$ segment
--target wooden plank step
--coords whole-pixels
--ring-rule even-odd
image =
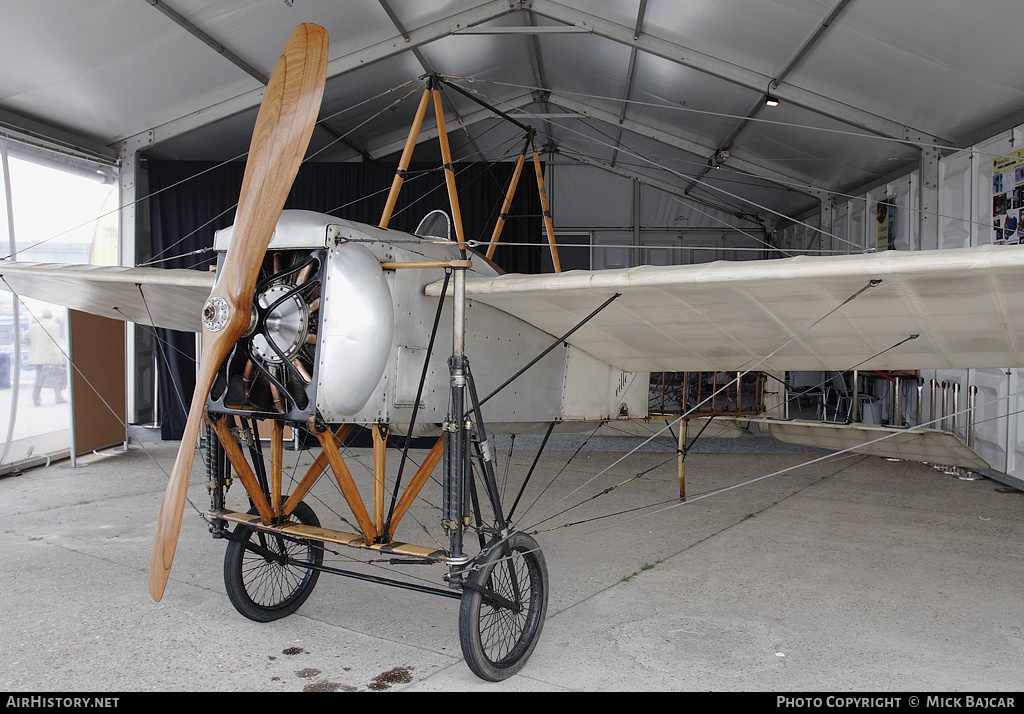
[[[362,535],[347,532],[295,523],[267,526],[262,524],[259,515],[226,511],[215,511],[208,514],[210,518],[219,519],[248,526],[262,531],[283,533],[293,536],[367,550],[377,551],[385,554],[422,559],[432,562],[446,562],[448,554],[444,550],[395,541],[381,544],[366,543]]]

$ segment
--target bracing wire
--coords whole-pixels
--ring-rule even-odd
[[[895,430],[877,438],[786,467],[749,479],[693,496],[688,496],[686,500],[672,499],[624,510],[620,514],[651,508],[643,513],[551,542],[545,544],[544,549],[556,548],[595,534],[624,526],[637,521],[686,506],[770,479],[821,463],[829,463],[854,456],[867,456],[857,451],[907,433],[902,430]],[[925,429],[952,417],[958,417],[990,407],[1002,402],[1008,404],[1024,392],[994,397],[984,403],[969,407],[951,414],[946,414],[918,425],[913,429]],[[1024,413],[1024,408],[976,422],[981,423],[993,421]],[[592,518],[543,530],[547,532],[590,522],[601,518]],[[535,524],[520,529],[531,534],[539,533]],[[466,570],[472,570],[474,566],[470,564]],[[634,453],[635,449],[625,456]]]

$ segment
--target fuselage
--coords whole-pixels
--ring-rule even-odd
[[[284,211],[268,250],[268,261],[275,253],[323,251],[323,279],[315,319],[316,362],[309,376],[315,383],[316,410],[325,423],[386,423],[394,433],[406,434],[419,396],[413,435],[437,434],[449,410],[449,367],[453,341],[451,290],[445,298],[438,318],[438,298],[425,295],[425,286],[445,279],[443,267],[400,267],[409,263],[458,261],[461,257],[457,243],[374,227],[307,211]],[[536,431],[555,421],[566,431],[581,423],[647,415],[647,375],[625,373],[561,342],[481,408],[489,433]],[[496,308],[466,301],[465,351],[481,400],[555,342],[558,338]],[[467,277],[490,277],[501,272],[481,255],[472,252]],[[214,248],[225,251],[231,239],[231,228],[218,233]],[[295,330],[280,330],[293,340]]]

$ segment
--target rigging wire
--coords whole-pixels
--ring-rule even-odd
[[[303,158],[302,164],[309,162],[316,156],[335,144],[344,140],[351,134],[360,128],[411,96],[414,92],[410,92],[384,106],[370,117],[363,121],[317,151]],[[149,262],[140,265],[150,265],[158,261],[154,260],[207,227],[228,213],[237,208],[237,201],[226,209],[166,247],[161,251],[153,256]],[[248,151],[234,158],[227,160],[187,178],[177,182],[166,188],[149,194],[141,201],[149,198],[165,190],[176,187],[200,175],[238,161],[247,156]],[[328,117],[332,118],[410,84],[410,81],[397,86]],[[317,120],[317,125],[323,124],[327,119]],[[211,249],[200,249],[204,252],[211,252]]]
[[[627,483],[636,478],[638,478],[648,472],[676,458],[676,455],[673,456],[652,468],[638,474],[634,477],[606,489],[586,499],[566,508],[555,515],[559,515],[580,506],[597,497],[605,494]],[[919,335],[914,334],[895,343],[889,347],[880,351],[874,355],[847,369],[841,372],[844,373],[852,371],[862,364],[904,344],[909,341],[917,338]],[[728,387],[728,383],[734,382],[737,378],[732,378],[714,393],[703,400],[696,406],[687,411],[687,414],[691,414],[698,409],[699,406],[711,400],[713,401],[715,396]],[[694,438],[692,442],[680,452],[676,446],[677,455],[680,453],[685,456],[700,437],[704,430],[711,424],[713,417],[708,419],[699,432]],[[656,434],[653,436],[658,436],[667,429],[671,432],[673,424],[677,424],[685,415],[684,415],[668,424]],[[822,386],[831,378],[828,378],[816,386]],[[535,525],[550,520],[551,517],[546,518]],[[655,437],[651,437],[648,441],[644,442],[644,446],[651,441]],[[718,433],[722,433],[726,427],[724,425]]]
[[[127,203],[118,206],[78,225],[74,226],[0,258],[0,261],[12,259],[16,255],[33,249],[83,227],[90,225],[103,218],[117,214],[130,207],[135,207],[155,196],[182,185],[203,175],[245,158],[248,154],[248,150],[233,157],[210,166],[165,187],[150,192]],[[417,80],[409,80],[400,84],[318,120],[316,126],[409,85]],[[344,139],[351,133],[367,123],[369,118],[330,143],[332,145]],[[371,119],[379,116],[392,105],[388,105],[383,109],[375,113]],[[304,158],[303,162],[308,161],[312,156]],[[320,153],[325,149],[320,149],[313,156]],[[397,100],[391,104],[396,104],[402,100]]]
[[[866,285],[850,295],[838,305],[829,310],[819,318],[801,330],[751,366],[745,367],[739,374],[739,378],[752,371],[793,342],[797,340],[809,331],[866,291],[880,284],[881,280],[871,280]],[[579,486],[557,502],[553,506],[571,496],[585,486],[606,473],[610,469],[635,452],[641,447],[666,430],[668,426],[657,432],[648,439],[618,459],[614,463]],[[728,382],[704,400],[674,420],[670,425],[677,424],[702,405],[728,387]]]
[[[690,497],[683,501],[675,499],[639,507],[625,511],[662,506],[654,510],[550,543],[546,543],[544,548],[554,548],[600,532],[623,526],[657,514],[669,511],[745,487],[819,463],[827,463],[857,456],[862,456],[866,458],[867,454],[860,454],[855,451],[909,432],[900,429],[860,444],[835,451],[813,459],[724,487]],[[914,429],[924,429],[949,418],[962,416],[972,412],[972,407],[951,414],[947,414],[918,425]],[[975,412],[1002,402],[1008,403],[1024,393],[1024,392],[994,398],[973,408]],[[1001,415],[994,416],[977,422],[982,423],[999,420],[1024,413],[1024,408]],[[546,533],[572,524],[546,529]],[[474,569],[474,565],[468,565],[467,571]],[[531,535],[542,531],[529,531]],[[580,523],[588,522],[596,519],[589,519]],[[627,456],[635,452],[634,448]]]

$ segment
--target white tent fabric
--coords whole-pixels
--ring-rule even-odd
[[[225,161],[244,153],[260,96],[285,38],[300,21],[321,23],[331,35],[331,54],[322,120],[312,146],[318,161],[392,157],[401,147],[417,102],[399,99],[418,87],[422,74],[435,70],[538,129],[538,145],[598,166],[631,169],[671,183],[690,196],[732,203],[722,191],[756,194],[757,204],[790,215],[818,204],[806,193],[807,187],[847,193],[919,163],[921,146],[962,147],[1021,121],[1024,92],[1017,63],[1006,61],[1018,43],[1019,0],[900,0],[793,0],[765,3],[742,0],[556,0],[448,0],[426,3],[408,0],[338,3],[333,0],[150,0],[42,0],[5,4],[0,31],[0,130],[22,137],[63,132],[113,159],[125,147],[143,147],[153,157]],[[447,90],[453,150],[460,159],[501,157],[518,134],[462,95]],[[782,100],[779,107],[764,108],[768,93]]]

